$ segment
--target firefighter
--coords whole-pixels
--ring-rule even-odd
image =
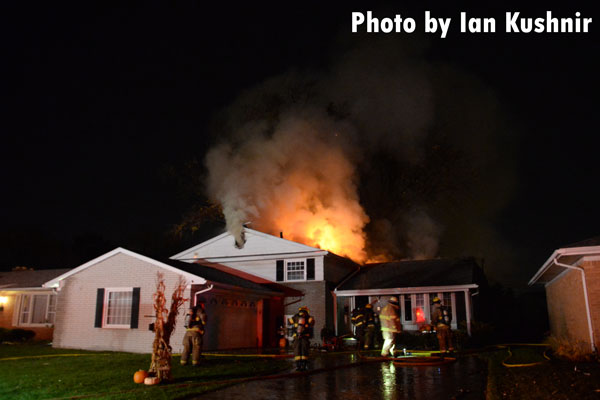
[[[394,357],[394,350],[396,341],[396,337],[401,331],[401,322],[398,314],[399,306],[397,297],[392,296],[388,301],[388,304],[381,310],[380,319],[382,328],[381,329],[384,341],[380,356],[385,357],[389,356]]]
[[[364,312],[365,337],[363,349],[368,350],[374,348],[375,335],[376,333],[377,317],[373,309],[372,303],[371,305],[370,303],[365,306]]]
[[[364,313],[362,309],[357,306],[352,312],[351,321],[355,328],[355,335],[358,342],[357,345],[357,350],[362,349],[365,339],[365,318]]]
[[[440,352],[453,351],[454,349],[452,343],[451,330],[450,326],[451,322],[451,318],[448,309],[441,304],[441,300],[437,297],[433,297],[433,308],[431,318],[432,325],[435,327],[439,344],[439,348]]]
[[[183,339],[183,343],[184,349],[181,355],[180,361],[181,365],[187,365],[190,352],[192,355],[192,366],[198,366],[200,361],[202,351],[203,339],[207,318],[202,304],[200,306],[189,308],[186,315],[184,325],[186,332]]]
[[[299,312],[287,320],[290,326],[291,324],[293,335],[293,343],[294,353],[297,369],[299,371],[304,371],[308,369],[308,361],[310,346],[310,340],[313,336],[313,327],[315,323],[314,317],[310,316],[308,308],[305,305],[299,308]]]

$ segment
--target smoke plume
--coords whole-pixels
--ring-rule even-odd
[[[504,127],[499,106],[490,90],[477,79],[449,65],[427,61],[427,45],[385,38],[362,43],[353,38],[352,45],[334,57],[326,71],[300,72],[294,71],[272,78],[244,92],[214,124],[219,141],[206,155],[208,193],[211,198],[222,205],[229,231],[235,236],[239,246],[243,246],[242,227],[248,221],[253,228],[274,234],[283,232],[286,238],[330,250],[360,262],[396,259],[470,255],[490,246],[487,242],[473,249],[470,236],[482,230],[491,231],[491,223],[510,197],[513,181],[511,161],[502,157]]]

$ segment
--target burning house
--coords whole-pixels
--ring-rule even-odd
[[[454,314],[453,329],[463,320],[470,332],[470,323],[473,319],[473,296],[477,295],[480,284],[485,278],[473,259],[412,261],[369,264],[362,266],[347,258],[338,256],[328,251],[295,242],[244,227],[244,247],[236,246],[234,236],[227,232],[173,256],[172,259],[194,264],[207,265],[258,283],[280,284],[297,292],[284,294],[283,315],[277,317],[277,324],[297,312],[299,306],[308,306],[317,323],[315,340],[320,341],[320,328],[327,328],[339,335],[350,332],[350,314],[353,308],[368,303],[376,303],[375,308],[384,306],[387,298],[392,295],[399,296],[402,301],[402,319],[405,330],[417,330],[421,325],[429,322],[429,306],[433,297],[438,295]]]

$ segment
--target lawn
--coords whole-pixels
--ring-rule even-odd
[[[507,347],[497,351],[479,354],[488,361],[488,400],[511,399],[600,399],[600,362],[572,362],[555,358],[550,355],[550,361],[543,357],[544,347],[510,346],[511,356]],[[503,360],[506,365],[515,365],[542,362],[538,365],[522,367],[507,367],[503,365]]]
[[[150,386],[133,383],[133,374],[140,369],[147,370],[150,362],[150,354],[141,354],[110,352],[100,352],[54,349],[47,345],[33,344],[29,345],[0,345],[0,364],[3,374],[0,384],[0,399],[42,399],[78,397],[112,399],[165,399],[182,398],[231,384],[223,381],[269,374],[287,370],[291,367],[289,361],[278,359],[242,357],[206,357],[200,367],[180,366],[178,355],[173,358],[173,383]]]

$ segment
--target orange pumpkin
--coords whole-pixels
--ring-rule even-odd
[[[145,378],[149,375],[148,374],[146,371],[142,370],[138,370],[134,375],[133,378],[134,382],[140,384],[140,383],[144,383]]]

